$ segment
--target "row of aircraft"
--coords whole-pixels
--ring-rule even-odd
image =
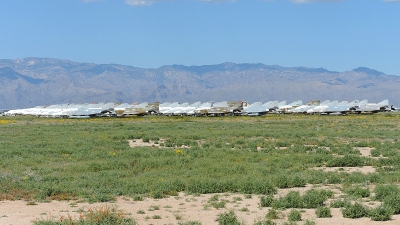
[[[158,102],[151,103],[145,102],[139,104],[117,103],[102,103],[80,104],[60,104],[45,106],[38,106],[33,108],[9,110],[3,110],[0,114],[5,116],[30,115],[41,117],[82,118],[101,117],[122,117],[152,115],[181,116],[220,116],[231,115],[258,116],[273,113],[283,113],[288,114],[292,113],[313,114],[338,114],[361,113],[373,113],[389,111],[400,111],[400,109],[394,107],[393,105],[389,107],[389,101],[385,100],[378,103],[370,103],[366,100],[360,101],[324,101],[316,100],[310,101],[305,104],[300,100],[288,104],[284,101],[270,101],[265,103],[259,102],[255,102],[251,104],[242,101],[234,102],[210,102],[180,103],[176,102],[172,103],[166,102],[161,104]]]

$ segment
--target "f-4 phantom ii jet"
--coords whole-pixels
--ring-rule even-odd
[[[329,104],[330,101],[328,100],[321,103],[320,104],[320,100],[313,100],[308,102],[304,105],[299,106],[299,107],[288,110],[289,113],[305,113],[308,111],[306,110],[312,109],[316,107],[321,105],[325,105]]]
[[[293,109],[298,107],[302,105],[302,100],[297,100],[299,101],[295,101],[289,104],[286,104],[286,101],[284,101],[280,103],[279,104],[278,109],[279,107],[279,112],[286,113],[290,113]]]
[[[362,104],[367,101],[365,100],[364,100],[360,102],[356,100],[351,102],[345,101],[341,102],[336,105],[328,105],[322,113],[323,114],[345,114],[350,113],[355,111],[356,107],[358,107],[359,104]]]
[[[68,118],[88,118],[101,116],[109,114],[113,114],[114,109],[111,107],[115,107],[114,103],[92,103],[79,108],[76,110],[68,112]]]
[[[389,102],[388,100],[384,100],[378,103],[367,103],[366,99],[365,102],[359,104],[358,107],[355,108],[355,112],[360,113],[375,113],[380,112],[389,111]]]
[[[0,116],[4,116],[7,111],[10,111],[7,109],[0,109]]]
[[[202,115],[209,116],[217,116],[234,115],[238,115],[243,109],[243,104],[245,104],[241,101],[237,102],[229,102],[223,101],[225,102],[214,103],[211,108],[200,111],[202,113],[206,113]]]
[[[202,116],[207,114],[208,110],[212,108],[214,103],[212,102],[205,102],[203,103],[197,108],[193,110],[193,115],[196,116]]]
[[[257,116],[264,115],[270,112],[274,112],[279,109],[278,106],[279,105],[278,101],[270,101],[268,102],[263,104],[260,102],[256,102],[248,106],[243,108],[242,113],[242,115],[253,116]]]
[[[132,116],[142,116],[152,114],[158,114],[159,112],[159,102],[149,103],[145,102],[138,105],[129,105],[131,106],[124,108],[126,109],[121,109],[119,108],[115,110],[117,116],[125,117]]]

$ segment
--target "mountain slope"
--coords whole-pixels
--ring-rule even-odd
[[[296,67],[290,68],[273,65],[224,63],[216,65],[192,66],[173,65],[165,66],[155,69],[146,69],[122,65],[110,64],[79,63],[66,60],[39,58],[27,58],[15,60],[0,60],[0,108],[20,108],[59,103],[110,102],[178,101],[182,102],[235,100],[242,100],[250,102],[258,101],[281,100],[293,101],[300,99],[304,101],[316,99],[342,100],[367,99],[371,102],[377,102],[388,98],[391,104],[400,105],[400,77],[387,75],[381,72],[363,67],[344,72],[335,72],[320,68],[314,68]]]

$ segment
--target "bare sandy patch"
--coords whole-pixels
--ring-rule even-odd
[[[371,173],[375,173],[376,171],[377,170],[373,167],[371,166],[365,166],[361,167],[317,167],[311,168],[317,170],[322,170],[326,172],[345,172],[349,173],[358,172],[365,174]]]
[[[155,141],[149,140],[148,142],[144,142],[143,139],[136,139],[132,140],[128,140],[128,143],[131,148],[140,147],[146,147],[163,148],[168,148],[164,146],[165,140],[166,139],[160,139],[159,141]],[[173,146],[176,148],[190,148],[190,146],[182,145],[180,146]]]
[[[143,139],[135,139],[133,140],[128,140],[129,145],[131,148],[140,147],[155,147],[160,148],[160,144],[164,144],[165,139],[160,139],[156,144],[156,142],[151,140],[148,142],[144,142]]]
[[[371,151],[375,149],[376,148],[366,147],[354,147],[354,149],[359,150],[362,156],[367,157],[373,158],[376,159],[383,158],[387,158],[389,157],[385,157],[381,155],[377,157],[372,157],[371,155]]]
[[[366,147],[354,147],[354,149],[360,151],[361,155],[365,157],[370,157],[371,155],[371,150],[375,149],[374,148]]]
[[[196,196],[179,193],[179,195],[161,199],[155,199],[147,198],[142,201],[134,201],[130,198],[120,197],[114,202],[108,203],[95,203],[93,204],[70,201],[54,201],[47,203],[37,203],[37,205],[29,205],[24,201],[0,201],[0,224],[8,225],[12,224],[25,225],[30,225],[34,220],[65,217],[79,218],[79,212],[98,207],[113,206],[130,214],[129,217],[133,218],[141,225],[147,225],[178,224],[179,222],[198,221],[205,225],[216,225],[218,214],[233,210],[239,219],[247,224],[252,224],[256,221],[264,219],[270,208],[259,208],[259,196],[253,194],[251,197],[240,194],[222,193],[222,194],[207,194]],[[380,222],[372,221],[368,218],[354,219],[343,218],[340,209],[331,208],[332,218],[316,218],[315,209],[300,209],[302,216],[302,221],[297,224],[302,224],[306,220],[310,220],[314,221],[318,224],[329,224],[338,225],[349,224],[358,225],[387,224],[389,225],[400,224],[400,215],[394,215],[391,221]],[[218,209],[212,206],[210,199],[214,198],[217,195],[218,201],[226,201],[225,208]],[[291,190],[297,190],[304,192],[312,188],[311,184],[303,188],[295,188],[279,190],[278,194],[283,194]],[[287,218],[290,209],[282,211],[282,218],[274,221],[281,225]]]
[[[95,204],[60,201],[54,201],[47,203],[38,203],[35,205],[28,205],[26,201],[4,201],[0,202],[0,224],[12,224],[25,225],[32,224],[32,221],[36,220],[52,218],[58,220],[62,217],[66,218],[70,216],[77,219],[79,218],[79,212],[83,210],[86,211],[90,208],[110,206],[115,206],[119,209],[125,211],[141,225],[175,224],[186,221],[199,221],[203,224],[218,224],[216,220],[219,214],[230,210],[234,210],[239,219],[246,222],[246,224],[252,224],[256,219],[264,216],[267,212],[267,208],[259,208],[259,197],[254,195],[250,198],[245,198],[243,194],[232,194],[228,193],[222,194],[218,194],[218,201],[222,201],[226,202],[225,208],[216,208],[211,204],[210,199],[216,194],[207,194],[198,196],[186,195],[180,192],[178,196],[173,196],[162,199],[157,199],[147,198],[142,201],[134,201],[128,198],[120,197],[115,202],[109,203],[93,203]]]

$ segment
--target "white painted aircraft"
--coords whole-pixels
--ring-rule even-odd
[[[388,100],[384,100],[378,103],[368,103],[366,102],[362,104],[360,103],[358,107],[356,107],[355,112],[360,113],[374,113],[388,111],[389,109],[389,102]]]

